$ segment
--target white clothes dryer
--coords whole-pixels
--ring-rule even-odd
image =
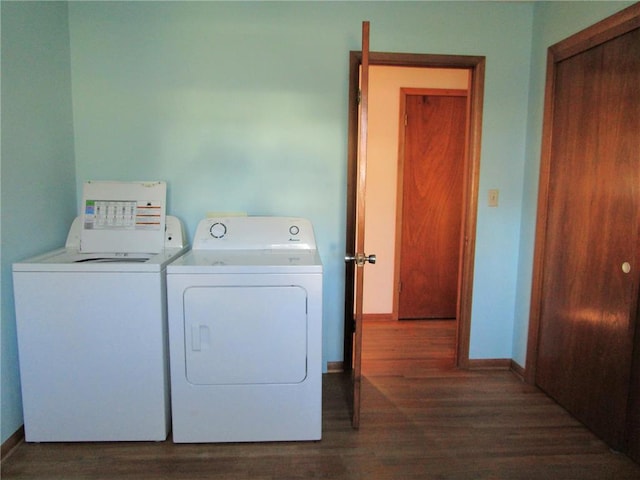
[[[174,442],[232,442],[320,440],[322,427],[322,293],[323,267],[317,251],[312,225],[307,219],[283,217],[227,217],[204,219],[199,223],[191,251],[167,267],[173,437]]]
[[[177,218],[164,215],[165,185],[161,182],[125,184],[121,182],[93,182],[85,187],[84,212],[72,224],[65,247],[13,264],[14,291],[25,432],[26,441],[33,442],[73,441],[160,441],[166,439],[170,428],[170,406],[166,296],[166,265],[187,251],[183,227]]]

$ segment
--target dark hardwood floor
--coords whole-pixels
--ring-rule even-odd
[[[319,442],[243,444],[173,444],[169,441],[158,443],[32,444],[21,444],[2,464],[1,479],[182,479],[306,479],[310,478],[383,480],[388,479],[508,479],[563,480],[640,479],[640,467],[625,456],[611,452],[607,446],[536,388],[527,385],[509,371],[461,371],[452,368],[454,335],[451,322],[372,322],[365,325],[363,365],[364,378],[361,429],[354,432],[350,426],[347,398],[349,376],[341,374],[325,374],[323,397],[323,439]]]

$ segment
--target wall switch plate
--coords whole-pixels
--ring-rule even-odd
[[[497,207],[499,203],[499,190],[497,189],[490,189],[488,192],[488,206],[491,207]]]

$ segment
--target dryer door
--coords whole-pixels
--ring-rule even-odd
[[[188,288],[184,293],[184,299],[186,375],[189,382],[198,385],[237,385],[299,383],[305,380],[307,373],[307,291],[300,286],[198,286]]]

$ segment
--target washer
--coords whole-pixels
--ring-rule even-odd
[[[208,218],[199,222],[193,243],[193,249],[167,267],[173,434],[173,442],[238,442],[320,440],[322,427],[322,268],[311,223],[301,217],[242,217]]]
[[[84,186],[83,213],[72,224],[65,247],[12,265],[26,441],[33,442],[68,441],[118,441],[165,440],[170,428],[170,406],[166,301],[166,265],[186,251],[183,228],[178,218],[163,215],[166,184],[160,182],[141,183],[91,182]]]

